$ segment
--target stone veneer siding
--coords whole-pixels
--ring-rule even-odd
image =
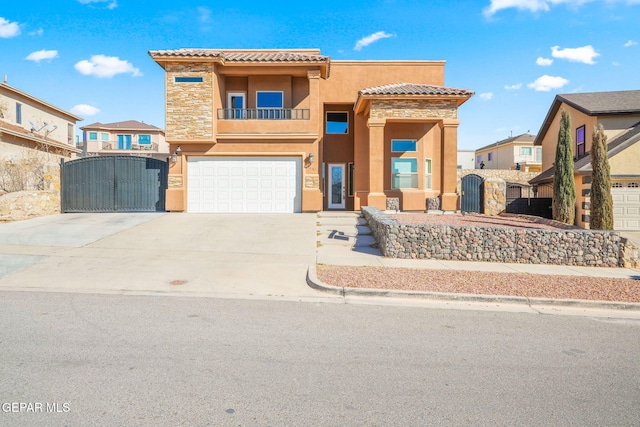
[[[612,267],[629,267],[637,265],[637,248],[614,231],[527,229],[467,226],[449,226],[426,224],[403,224],[374,207],[361,207],[362,211],[383,255],[390,258],[456,260],[514,263]]]
[[[166,137],[170,140],[213,140],[213,115],[214,111],[213,98],[213,64],[196,64],[170,63],[166,66]],[[175,83],[175,77],[202,77],[204,82],[190,83]]]
[[[406,101],[399,101],[387,100],[389,101],[374,100],[371,104],[370,117],[375,119],[394,118],[404,118],[445,119],[457,119],[457,106],[455,102],[433,101],[426,100]]]
[[[0,221],[15,221],[28,219],[45,215],[50,215],[60,213],[60,191],[24,191],[8,193],[0,196]]]
[[[508,182],[527,182],[539,174],[539,172],[528,172],[513,170],[487,169],[457,169],[458,180],[460,180],[465,176],[471,174],[476,174],[486,179],[502,179]]]

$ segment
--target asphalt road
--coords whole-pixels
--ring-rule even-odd
[[[239,425],[258,426],[487,425],[640,426],[640,321],[632,320],[478,311],[441,310],[410,307],[179,297],[26,292],[0,292],[0,425]]]

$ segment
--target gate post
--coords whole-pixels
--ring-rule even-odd
[[[492,178],[484,180],[484,213],[488,215],[497,215],[506,211],[506,182],[502,179]]]

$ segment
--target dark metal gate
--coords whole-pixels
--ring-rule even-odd
[[[483,208],[484,180],[481,176],[474,174],[465,175],[461,180],[461,212],[468,212],[483,213],[484,209]]]
[[[120,156],[95,156],[61,163],[61,212],[142,212],[165,211],[165,192],[168,180],[168,162],[146,157]]]
[[[531,187],[517,183],[506,183],[506,213],[532,215],[552,219],[552,204],[553,188],[550,186]]]

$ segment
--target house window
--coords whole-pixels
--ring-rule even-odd
[[[283,97],[283,92],[262,91],[264,92],[256,92],[256,106],[258,110],[257,115],[258,119],[282,119]]]
[[[403,140],[397,139],[399,140],[391,140],[391,152],[416,152],[417,140]]]
[[[74,131],[74,125],[70,124],[68,124],[68,143],[71,144],[73,143]]]
[[[245,93],[227,93],[227,111],[225,114],[225,119],[241,119],[246,118],[246,112]]]
[[[175,77],[175,83],[199,83],[203,82],[203,77]]]
[[[584,156],[585,154],[585,127],[584,125],[576,129],[576,158],[580,158]]]
[[[392,158],[392,188],[418,188],[417,171],[417,158]]]
[[[348,134],[348,112],[326,112],[326,134]]]
[[[432,163],[431,159],[425,159],[425,189],[431,189],[432,187]]]
[[[348,196],[353,196],[354,194],[353,178],[354,174],[354,163],[349,163],[348,166]]]
[[[536,147],[536,152],[535,161],[537,162],[541,162],[542,160],[542,147]]]
[[[632,182],[628,183],[628,188],[639,188],[639,184],[636,182]]]
[[[18,124],[22,124],[22,104],[18,103],[16,103],[16,123]]]
[[[523,156],[527,156],[527,157],[532,155],[532,147],[520,147],[520,155]]]
[[[146,135],[142,134],[144,135],[138,135],[138,142],[140,145],[144,145],[151,144],[151,137],[150,135]]]
[[[97,141],[97,132],[89,132],[89,140],[93,141]]]
[[[612,184],[612,188],[623,188],[623,184],[619,182],[616,182]]]
[[[101,133],[101,140],[105,142],[108,142],[109,140],[109,134],[107,133]]]
[[[482,161],[482,155],[478,155],[476,161],[479,165]]]
[[[492,161],[493,157],[493,153],[491,152],[489,152],[488,155],[488,161]]]

